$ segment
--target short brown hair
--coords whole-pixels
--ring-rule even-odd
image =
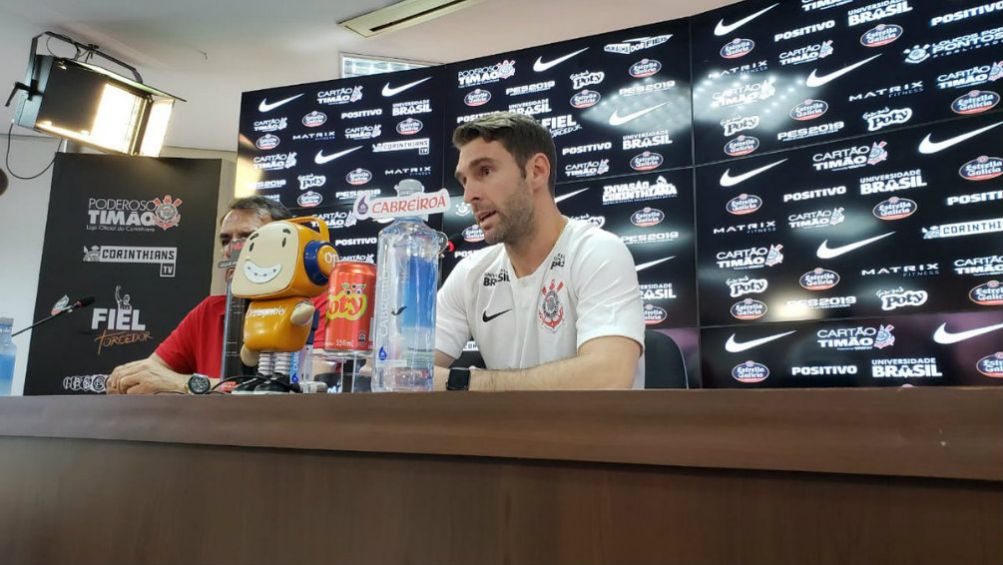
[[[551,133],[532,117],[512,112],[496,112],[459,126],[453,131],[452,142],[457,149],[476,139],[481,139],[487,142],[498,140],[513,157],[525,177],[525,165],[534,154],[541,153],[548,158],[551,168],[548,185],[551,195],[555,196],[556,172],[556,150]]]

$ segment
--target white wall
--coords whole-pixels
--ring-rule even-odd
[[[11,177],[3,158],[7,150],[6,131],[0,133],[0,166],[9,176],[10,186],[0,198],[0,316],[13,316],[15,329],[29,325],[34,312],[48,208],[52,173],[51,169],[37,179],[24,181]],[[51,161],[59,143],[53,138],[15,135],[12,141],[10,165],[20,176],[30,176],[39,172]],[[169,157],[224,159],[218,210],[222,210],[233,195],[235,153],[169,147],[164,149],[163,156]],[[19,396],[23,389],[31,331],[14,338],[18,351],[12,393]],[[213,290],[218,293],[222,283],[213,277]]]

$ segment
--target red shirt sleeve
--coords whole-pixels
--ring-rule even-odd
[[[216,372],[209,367],[205,366],[211,357],[212,351],[221,352],[222,327],[217,332],[215,326],[220,325],[218,318],[225,308],[225,297],[217,296],[209,296],[201,302],[186,316],[168,337],[158,347],[155,352],[172,370],[184,374],[203,372],[215,377],[218,373],[219,359],[215,361]],[[213,344],[217,340],[220,344]],[[217,353],[218,358],[222,353]]]

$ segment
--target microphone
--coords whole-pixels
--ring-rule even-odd
[[[11,338],[36,327],[64,314],[70,313],[78,309],[87,308],[95,302],[95,296],[87,296],[77,299],[64,308],[47,317],[40,319],[29,326],[12,333]]]

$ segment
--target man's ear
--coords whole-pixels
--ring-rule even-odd
[[[535,153],[527,162],[527,178],[530,182],[531,186],[535,188],[539,187],[545,190],[550,191],[548,186],[552,165],[547,157],[544,153]]]

